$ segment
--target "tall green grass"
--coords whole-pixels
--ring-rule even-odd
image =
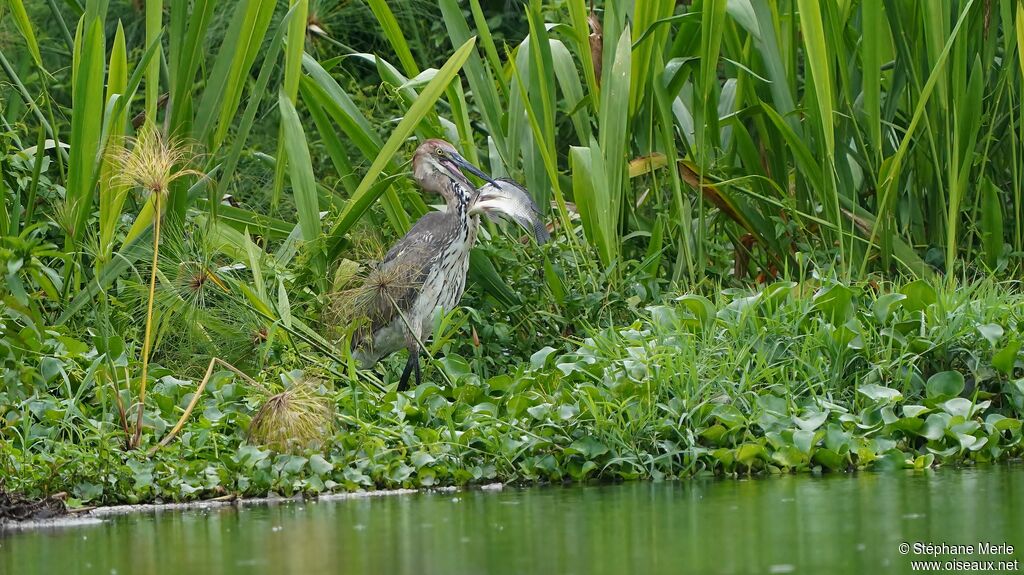
[[[170,223],[196,217],[231,242],[226,251],[247,255],[246,234],[300,241],[300,262],[319,296],[328,290],[331,265],[347,255],[353,231],[368,216],[400,235],[428,208],[404,172],[408,140],[439,136],[456,141],[468,157],[525,183],[580,257],[575,278],[549,276],[555,282],[624,278],[627,273],[688,284],[735,274],[740,281],[798,273],[798,254],[847,278],[882,273],[1013,273],[1024,246],[1020,97],[1024,8],[1011,1],[940,0],[933,4],[872,0],[848,3],[751,0],[631,0],[608,2],[530,0],[521,7],[527,36],[507,45],[497,39],[480,0],[440,0],[435,7],[451,42],[450,56],[436,69],[420,34],[410,34],[407,3],[366,2],[392,55],[360,54],[322,28],[324,3],[248,0],[235,3],[146,1],[122,27],[104,0],[86,0],[79,9],[27,9],[22,0],[4,0],[10,34],[0,47],[9,153],[26,153],[37,140],[52,152],[66,206],[35,210],[35,186],[13,186],[14,174],[6,162],[3,225],[10,234],[51,217],[63,227],[65,319],[86,306],[143,256],[155,216],[152,202],[137,205],[128,189],[113,183],[106,156],[145,122],[202,147],[202,178],[178,181],[165,211]],[[221,197],[232,189],[241,160],[252,155],[274,164],[273,192],[269,210],[222,205]],[[371,70],[384,84],[393,121],[374,126],[359,94],[348,94],[340,70]],[[512,297],[492,264],[476,256],[472,274],[497,295]],[[69,39],[66,54],[40,43],[40,30]],[[266,122],[279,137],[269,145],[249,137]],[[324,167],[337,172],[335,189],[325,186]],[[119,232],[124,215],[133,223]]]
[[[593,16],[584,0],[529,4],[530,36],[504,53],[487,47],[491,34],[482,18],[467,19],[460,3],[449,0],[439,4],[454,45],[477,33],[485,50],[470,57],[465,73],[473,92],[468,105],[479,110],[484,137],[492,153],[492,171],[507,172],[527,182],[539,200],[573,201],[581,217],[584,235],[603,265],[652,253],[667,253],[663,267],[651,273],[698,279],[706,275],[711,251],[729,241],[742,276],[792,270],[794,251],[811,252],[820,265],[833,265],[849,277],[882,270],[922,276],[967,265],[982,273],[1019,266],[1014,253],[1021,245],[1019,118],[1020,76],[1018,6],[1009,1],[984,3],[944,1],[933,5],[870,0],[859,3],[698,1],[687,7],[659,0],[599,3]],[[590,17],[603,23],[602,62],[593,62]],[[478,0],[469,0],[469,13],[481,14]],[[626,178],[628,162],[639,168]]]

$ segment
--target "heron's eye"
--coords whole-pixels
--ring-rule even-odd
[[[446,154],[445,150],[439,148],[435,150],[435,155],[442,158],[446,157],[447,154]]]

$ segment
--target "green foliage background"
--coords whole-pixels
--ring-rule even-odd
[[[207,496],[224,489],[248,493],[504,479],[677,476],[700,470],[727,471],[998,460],[1015,454],[1020,436],[1018,275],[1024,241],[1020,110],[1024,8],[1011,0],[674,1],[496,0],[250,0],[241,2],[136,0],[0,0],[0,271],[2,281],[0,440],[17,487],[46,492],[56,482],[84,501]],[[332,320],[336,295],[434,203],[412,184],[407,161],[418,141],[445,137],[495,177],[510,176],[526,184],[545,213],[556,240],[540,251],[501,225],[488,224],[472,259],[470,288],[462,304],[436,325],[426,383],[409,396],[389,390],[403,359],[391,358],[376,373],[356,372],[343,343],[352,326]],[[320,453],[269,455],[246,441],[251,415],[268,394],[292,386],[294,369],[316,378],[346,424]],[[116,149],[136,150],[135,137],[147,123],[188,149],[191,174],[170,185],[164,213],[155,215],[153,197],[117,179]],[[129,430],[123,414],[138,405],[144,315],[151,298],[156,312],[143,446],[157,451],[157,464],[103,450]],[[201,379],[209,384],[175,443],[154,447],[186,410]],[[163,224],[153,299],[148,292],[156,217]],[[85,453],[97,455],[93,472],[69,476],[62,466]],[[214,357],[238,369],[206,371]],[[516,445],[494,443],[514,430]]]

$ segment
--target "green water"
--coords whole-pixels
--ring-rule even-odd
[[[746,480],[701,480],[586,487],[558,487],[405,495],[322,502],[124,516],[96,525],[0,534],[0,573],[8,575],[95,573],[107,575],[277,573],[327,574],[354,573],[464,574],[785,573],[860,573],[911,572],[911,560],[929,557],[899,554],[900,542],[975,545],[980,541],[1014,545],[1012,555],[940,555],[936,560],[1024,560],[1024,467],[817,477],[799,476]]]

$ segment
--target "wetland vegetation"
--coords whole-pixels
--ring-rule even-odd
[[[1024,250],[1022,87],[1024,7],[1010,0],[975,1],[651,0],[588,3],[584,0],[250,0],[241,2],[137,0],[0,0],[0,490],[36,499],[61,493],[71,506],[494,483],[548,483],[970,466],[1020,458],[1024,406],[1024,294],[1018,281]],[[413,186],[407,161],[418,143],[444,138],[492,176],[522,181],[543,212],[553,240],[530,249],[515,225],[483,223],[462,304],[436,320],[420,386],[396,391],[405,357],[393,356],[372,371],[358,370],[348,346],[359,325],[347,296],[388,247],[437,202]]]

